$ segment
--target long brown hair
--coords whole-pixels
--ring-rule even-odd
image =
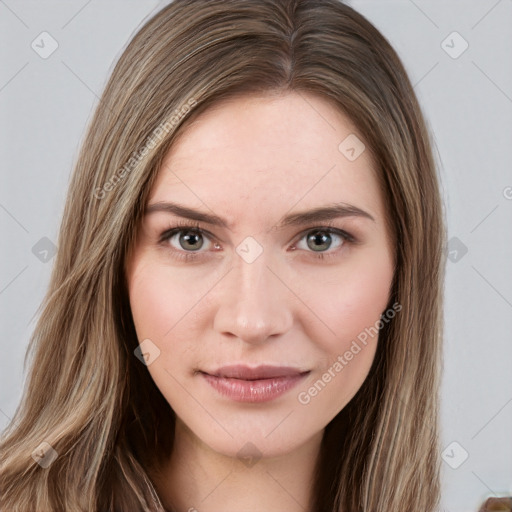
[[[402,63],[384,36],[360,14],[338,0],[177,0],[160,10],[137,32],[117,62],[89,126],[70,183],[50,285],[26,356],[32,356],[22,401],[1,440],[0,509],[12,511],[162,511],[150,477],[171,452],[174,413],[134,353],[138,344],[127,297],[124,264],[162,158],[187,124],[216,102],[235,95],[291,91],[314,94],[330,101],[353,121],[376,162],[379,180],[396,242],[396,267],[390,304],[399,303],[403,309],[380,332],[377,352],[368,377],[354,398],[326,427],[311,505],[314,512],[433,511],[439,502],[438,392],[440,380],[445,236],[443,214],[429,134],[412,87]]]

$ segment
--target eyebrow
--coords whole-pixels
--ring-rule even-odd
[[[366,218],[376,222],[372,215],[358,207],[344,203],[335,203],[333,204],[320,207],[309,210],[291,214],[284,216],[276,226],[277,229],[289,226],[299,226],[314,222],[326,221],[338,218],[349,217],[355,217]],[[178,204],[169,202],[158,202],[147,206],[144,214],[147,215],[156,212],[167,212],[182,217],[216,226],[222,227],[228,230],[232,231],[232,225],[224,219],[214,214],[204,212]]]

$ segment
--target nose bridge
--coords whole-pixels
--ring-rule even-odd
[[[292,321],[292,315],[286,295],[289,291],[267,266],[271,267],[271,263],[267,253],[262,250],[253,260],[255,247],[249,246],[249,251],[243,252],[247,247],[242,244],[237,248],[232,270],[226,278],[225,289],[221,295],[216,313],[215,328],[220,333],[233,335],[247,342],[255,343],[266,340],[270,336],[282,333],[289,329]]]

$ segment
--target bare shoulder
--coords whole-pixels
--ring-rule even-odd
[[[512,497],[503,497],[501,498],[488,498],[483,504],[479,510],[479,512],[489,512],[493,511],[512,512]]]

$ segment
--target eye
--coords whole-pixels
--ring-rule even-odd
[[[200,257],[199,251],[204,247],[204,240],[209,238],[206,235],[207,232],[200,228],[198,224],[194,225],[177,223],[179,225],[166,231],[160,236],[159,242],[162,244],[171,245],[173,256],[186,261],[190,261]]]
[[[210,234],[199,226],[198,224],[194,225],[178,223],[178,225],[162,233],[159,240],[160,244],[171,247],[173,257],[186,261],[192,261],[201,257],[203,252],[207,252],[211,247],[212,243],[209,239]],[[312,229],[302,234],[298,244],[292,245],[292,251],[298,248],[309,253],[314,257],[320,259],[333,256],[337,256],[343,246],[349,243],[356,243],[356,239],[348,233],[342,230],[330,227],[321,227]],[[334,250],[327,252],[333,246],[333,238],[339,240],[334,245]],[[306,239],[306,246],[299,247],[303,239]],[[206,250],[201,251],[205,246],[205,239],[210,241],[206,244]]]
[[[203,247],[204,243],[204,235],[200,232],[190,229],[185,230],[181,230],[177,232],[170,238],[170,242],[178,234],[177,241],[179,244],[181,249],[188,251],[199,251]]]
[[[312,230],[308,230],[299,241],[300,243],[305,237],[306,241],[306,250],[309,249],[313,252],[315,257],[322,259],[326,257],[335,256],[338,254],[340,248],[344,246],[348,242],[355,242],[355,238],[349,234],[342,230],[329,227],[324,228],[316,228]],[[327,253],[327,250],[332,248],[333,242],[333,237],[338,239],[338,243],[334,243],[334,250]],[[304,249],[304,247],[297,246],[297,248]]]

